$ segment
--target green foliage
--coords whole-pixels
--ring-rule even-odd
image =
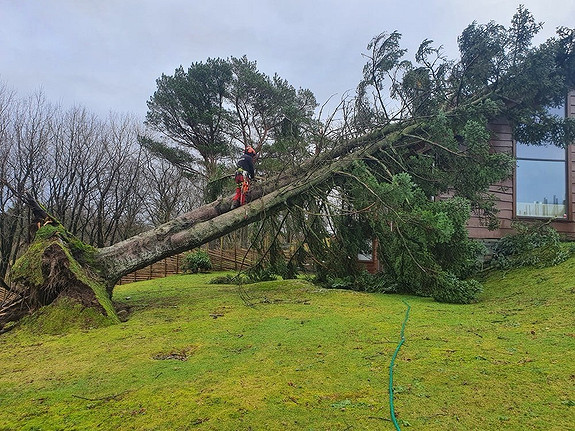
[[[191,273],[206,272],[212,269],[212,264],[208,253],[205,250],[199,249],[195,251],[187,253],[184,256],[181,265],[181,270],[185,273]]]
[[[358,95],[356,104],[359,112],[363,111],[364,118],[359,123],[388,121],[389,117],[385,107],[385,103],[382,94],[385,89],[387,83],[386,81],[390,73],[394,69],[400,64],[400,60],[407,50],[400,48],[400,44],[401,34],[396,31],[389,33],[385,32],[381,33],[372,39],[366,48],[372,52],[367,56],[368,62],[363,69],[363,79],[358,86]],[[374,98],[375,102],[375,110],[370,110],[364,102],[371,87],[377,96]],[[379,109],[383,115],[378,115]]]
[[[225,174],[229,171],[223,163],[218,163],[211,174],[211,177],[208,178],[206,186],[204,190],[204,202],[212,202],[225,193],[226,187],[229,183],[229,175]]]
[[[333,261],[326,258],[324,266],[328,271],[318,273],[318,281],[333,287],[349,288],[371,291],[393,291],[438,297],[445,301],[466,302],[473,300],[480,291],[476,282],[466,282],[460,281],[474,273],[478,265],[478,258],[485,249],[478,242],[469,240],[466,225],[471,209],[469,201],[461,197],[431,200],[406,172],[395,174],[390,181],[378,181],[377,165],[356,162],[344,189],[357,214],[353,216],[340,217],[347,222],[335,224],[337,241],[335,248],[340,254],[333,254]],[[369,238],[378,238],[377,256],[382,263],[384,275],[370,280],[361,274],[356,257],[362,244]],[[362,207],[371,209],[365,214],[361,212]],[[439,278],[437,274],[450,274]],[[446,293],[438,293],[444,287]]]
[[[257,265],[247,270],[246,275],[247,279],[252,283],[268,281],[273,281],[278,279],[277,273],[274,269],[269,267],[265,267],[261,265]]]
[[[396,32],[389,34],[383,33],[373,39],[369,45],[363,80],[358,85],[356,103],[356,122],[363,131],[380,125],[381,117],[390,118],[394,116],[386,110],[386,101],[382,94],[384,80],[389,78],[390,96],[400,103],[396,117],[428,119],[446,112],[460,116],[467,111],[469,120],[474,115],[471,111],[484,108],[482,103],[499,103],[498,112],[484,112],[486,121],[503,115],[517,125],[523,142],[542,144],[546,140],[562,147],[573,140],[575,128],[571,121],[549,122],[543,115],[545,107],[558,105],[564,102],[565,96],[575,83],[575,29],[558,28],[557,36],[534,48],[532,41],[543,27],[524,6],[520,4],[508,27],[492,21],[486,24],[472,23],[465,28],[458,39],[460,58],[451,62],[443,56],[441,47],[435,48],[432,40],[424,40],[415,55],[415,63],[403,58],[406,51],[399,46],[401,35]]]
[[[458,62],[448,62],[429,40],[423,42],[416,55],[417,66],[401,58],[405,52],[399,47],[400,35],[383,33],[372,40],[363,80],[358,87],[357,110],[362,129],[368,128],[367,120],[371,119],[373,128],[379,126],[378,119],[389,116],[380,92],[384,78],[393,79],[391,96],[402,102],[399,114],[419,121],[404,140],[382,148],[373,159],[355,164],[341,187],[344,204],[357,212],[351,219],[355,229],[335,227],[343,255],[339,259],[345,275],[332,274],[335,285],[353,286],[358,273],[342,258],[352,256],[353,247],[342,244],[358,244],[358,237],[377,237],[379,241],[378,256],[397,291],[431,295],[444,301],[471,302],[481,290],[477,282],[465,281],[476,269],[484,247],[468,238],[465,226],[471,210],[479,210],[486,220],[493,222],[495,215],[494,201],[489,192],[489,186],[510,177],[515,162],[510,155],[492,152],[490,122],[503,116],[540,130],[540,136],[533,135],[532,142],[550,140],[565,142],[572,133],[569,124],[554,125],[538,115],[552,101],[561,101],[566,94],[564,66],[573,54],[572,32],[563,31],[561,43],[554,39],[538,49],[532,48],[531,41],[541,27],[521,5],[508,28],[493,22],[483,25],[474,23],[467,27],[459,39],[461,58]],[[371,105],[366,100],[370,88],[373,92]],[[557,59],[557,52],[563,53],[562,64]]]
[[[575,137],[575,120],[572,118],[567,118],[563,115],[559,116],[555,116],[549,112],[548,107],[544,107],[523,117],[521,122],[515,127],[515,136],[518,142],[529,145],[538,145],[541,143],[558,145],[560,147],[564,147],[572,143]],[[558,105],[549,107],[565,107],[565,101],[563,100]]]
[[[475,94],[493,81],[499,73],[498,69],[505,59],[507,35],[505,27],[492,21],[487,24],[482,25],[475,22],[466,27],[458,39],[459,48],[461,55],[461,61],[458,70],[459,74],[459,79],[464,82],[460,91],[460,95],[468,96]]]
[[[432,296],[436,301],[440,302],[458,304],[467,304],[476,301],[478,296],[483,291],[481,283],[476,280],[462,280],[450,273],[441,273],[435,278],[435,282],[432,291]]]
[[[492,22],[484,25],[474,22],[465,29],[459,38],[460,60],[450,63],[428,39],[422,43],[415,57],[417,65],[402,59],[405,52],[399,45],[401,35],[382,33],[371,41],[363,76],[357,90],[355,123],[360,132],[381,127],[382,121],[391,118],[381,91],[386,87],[391,86],[390,96],[399,101],[398,117],[414,120],[416,125],[400,140],[386,143],[372,159],[364,158],[338,179],[334,187],[341,197],[342,215],[332,216],[334,252],[314,255],[326,271],[318,273],[318,280],[332,286],[357,289],[360,270],[354,262],[362,240],[378,238],[378,255],[387,278],[386,289],[431,296],[441,301],[467,303],[476,299],[481,290],[480,283],[467,279],[475,273],[484,248],[481,244],[468,238],[466,225],[471,209],[477,211],[493,227],[496,220],[495,200],[488,190],[490,186],[510,177],[516,164],[511,155],[492,151],[490,121],[505,117],[517,126],[516,137],[526,143],[567,145],[575,136],[575,121],[547,116],[546,109],[564,102],[572,74],[569,69],[575,62],[575,31],[560,29],[557,35],[539,47],[532,47],[532,40],[541,28],[528,10],[520,5],[509,27]],[[523,257],[527,262],[560,261],[565,254],[547,245],[545,251]],[[500,264],[508,264],[509,257],[498,257]]]
[[[491,262],[494,267],[500,269],[507,269],[525,266],[547,267],[556,265],[566,260],[572,252],[572,250],[567,250],[561,245],[559,235],[557,231],[547,224],[537,223],[530,224],[524,223],[517,223],[513,226],[516,232],[501,239],[497,244],[494,250],[494,254]]]
[[[230,162],[235,154],[249,145],[266,154],[265,160],[272,161],[262,169],[277,171],[285,169],[287,163],[293,164],[308,154],[305,145],[305,130],[309,130],[317,103],[311,90],[296,89],[277,75],[270,77],[257,69],[257,62],[242,58],[214,59],[209,58],[204,62],[195,62],[186,70],[181,66],[170,76],[163,74],[157,81],[157,89],[148,102],[147,124],[153,129],[168,138],[168,142],[160,142],[149,137],[141,137],[140,142],[155,155],[172,163],[180,169],[203,177],[207,185],[204,198],[207,202],[218,197],[223,191],[221,182],[217,181],[224,172],[233,168]],[[277,167],[278,159],[282,164]]]
[[[571,29],[566,27],[561,27],[557,29],[558,39],[558,52],[556,58],[557,64],[562,73],[566,75],[566,86],[571,89],[575,87],[575,29]]]
[[[229,63],[223,60],[209,58],[205,63],[201,62],[194,63],[186,70],[181,66],[176,69],[173,76],[163,75],[157,79],[157,90],[148,102],[147,124],[155,128],[178,142],[186,142],[188,147],[195,149],[207,160],[229,152],[228,142],[224,135],[223,122],[226,117],[226,110],[223,104],[223,99],[226,95],[232,78],[232,72]]]
[[[357,257],[369,240],[371,231],[368,224],[363,220],[357,220],[350,216],[343,215],[333,217],[335,232],[329,237],[324,238],[324,242],[317,247],[318,252],[314,255],[316,262],[316,278],[319,282],[331,284],[334,279],[345,279],[352,278],[359,274],[360,268]]]
[[[397,286],[393,278],[384,272],[375,274],[372,274],[362,269],[358,274],[341,277],[335,277],[328,275],[323,279],[317,276],[312,279],[314,283],[321,284],[324,288],[343,289],[347,289],[362,292],[368,292],[372,293],[376,292],[381,293],[393,292],[397,291]]]

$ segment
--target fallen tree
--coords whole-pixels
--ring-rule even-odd
[[[414,126],[403,125],[388,127],[388,132],[379,131],[363,138],[337,146],[334,150],[319,157],[311,159],[299,168],[272,179],[254,185],[250,192],[250,202],[235,210],[230,210],[231,196],[222,198],[179,217],[152,230],[98,251],[95,256],[95,264],[102,269],[109,289],[123,276],[169,256],[192,249],[275,213],[296,201],[303,199],[325,186],[334,177],[347,170],[353,162],[377,152],[387,145],[396,144]]]
[[[421,137],[429,132],[425,124],[406,122],[393,124],[354,140],[343,142],[332,150],[309,160],[299,168],[272,179],[256,184],[251,191],[250,203],[230,211],[231,195],[196,209],[156,228],[108,247],[98,249],[84,244],[72,235],[54,218],[47,214],[39,214],[39,218],[51,221],[39,227],[34,242],[12,268],[12,292],[18,299],[0,311],[0,322],[5,323],[18,318],[61,297],[71,297],[87,307],[97,307],[114,321],[118,320],[111,302],[114,285],[121,277],[166,257],[192,249],[254,222],[270,216],[283,209],[331,188],[359,161],[372,159],[381,161],[386,158],[385,154],[392,154],[392,159],[399,157],[400,152],[411,155],[436,153],[455,158],[465,158],[464,153],[459,153]],[[488,155],[482,160],[475,160],[487,168],[490,163]],[[29,204],[42,208],[37,203],[28,199]]]
[[[513,165],[512,157],[491,153],[489,145],[489,125],[492,120],[502,117],[532,126],[540,143],[548,135],[541,135],[541,120],[545,107],[556,103],[573,84],[573,32],[563,30],[563,36],[533,51],[520,44],[509,45],[522,47],[517,63],[508,65],[506,80],[500,70],[485,72],[486,63],[477,65],[477,57],[464,59],[448,78],[429,65],[425,73],[437,81],[435,87],[423,79],[422,70],[409,70],[397,91],[409,108],[402,120],[393,120],[384,110],[383,126],[371,127],[359,138],[338,140],[329,150],[312,157],[300,166],[254,185],[248,205],[230,211],[231,196],[222,198],[180,216],[156,228],[107,247],[95,248],[79,241],[37,203],[28,199],[27,203],[40,209],[38,220],[42,219],[33,243],[12,269],[11,301],[0,307],[0,326],[63,297],[72,297],[86,307],[97,307],[113,321],[118,320],[111,301],[114,286],[121,277],[166,257],[192,249],[240,228],[337,188],[342,195],[354,195],[346,202],[351,206],[358,205],[371,223],[371,232],[386,241],[395,242],[402,256],[391,256],[400,263],[388,261],[389,266],[402,271],[403,281],[410,282],[406,277],[421,278],[418,274],[426,274],[438,282],[457,287],[455,274],[442,270],[442,264],[456,258],[450,240],[466,241],[462,234],[471,203],[489,213],[488,186],[509,176]],[[564,130],[556,136],[556,144],[564,144],[572,139],[573,123],[547,121],[547,130]],[[388,69],[405,67],[397,58],[398,49],[382,53],[374,49],[374,63],[378,55],[395,60]],[[452,207],[428,203],[441,194],[457,199]],[[374,46],[388,47],[391,37],[374,39]],[[361,105],[358,110],[365,118],[376,115]],[[376,75],[368,71],[371,85],[378,86]],[[441,259],[435,260],[429,253],[442,253]],[[467,37],[473,36],[477,29],[472,26]],[[530,136],[529,127],[523,127],[524,136]],[[491,82],[489,74],[495,74],[498,80]],[[495,29],[490,36],[499,37],[500,33]],[[427,240],[434,244],[434,251],[427,246]],[[439,87],[439,83],[449,83],[449,88]],[[417,53],[425,64],[425,53]],[[429,53],[429,43],[421,45]],[[426,92],[418,91],[427,86]]]
[[[353,161],[372,153],[388,143],[398,140],[408,128],[401,127],[389,134],[380,131],[364,138],[338,146],[334,151],[309,161],[298,170],[255,185],[250,192],[250,203],[230,211],[231,196],[222,198],[183,215],[154,229],[108,247],[98,249],[83,243],[71,234],[37,202],[28,194],[20,194],[23,201],[34,209],[35,217],[34,226],[37,230],[34,241],[24,255],[18,259],[12,270],[11,298],[0,309],[0,325],[15,320],[61,297],[71,297],[87,307],[97,307],[113,320],[117,320],[111,301],[114,286],[121,277],[166,257],[192,249],[272,214],[288,206],[291,202],[305,198],[307,192],[323,187],[337,173],[346,170]]]

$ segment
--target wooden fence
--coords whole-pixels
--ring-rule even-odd
[[[212,269],[217,271],[222,270],[230,270],[234,271],[245,270],[249,268],[258,261],[258,255],[255,251],[238,248],[226,249],[220,248],[216,249],[204,248],[201,249],[208,252],[212,265]],[[166,277],[171,275],[183,273],[180,268],[182,263],[184,254],[181,254],[166,258],[142,269],[136,271],[123,277],[118,284],[126,284],[134,282]]]

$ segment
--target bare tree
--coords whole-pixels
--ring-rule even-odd
[[[84,108],[74,107],[58,117],[53,123],[53,137],[49,154],[51,170],[46,198],[47,205],[57,218],[82,240],[89,240],[86,230],[90,213],[91,197],[94,189],[99,165],[105,162],[100,159],[98,149],[102,142],[101,136],[103,127],[100,121]]]
[[[14,240],[17,231],[21,225],[19,217],[10,217],[9,213],[14,211],[14,205],[16,205],[12,191],[3,184],[5,183],[0,183],[0,280],[4,280],[8,270],[13,252]],[[7,88],[5,84],[0,83],[0,180],[6,182],[10,174],[8,163],[11,148],[10,129],[11,118],[14,101],[14,93]]]
[[[151,223],[155,226],[165,223],[179,215],[189,211],[196,207],[200,206],[203,189],[202,184],[197,184],[184,175],[172,164],[162,159],[156,159],[149,157],[145,165],[145,176],[148,184],[142,184],[145,188],[140,190],[139,195],[141,196],[147,218]]]

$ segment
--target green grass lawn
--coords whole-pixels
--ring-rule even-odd
[[[430,430],[575,430],[575,259],[556,267],[492,273],[486,280],[480,303],[469,305],[440,304],[426,298],[321,289],[302,280],[267,282],[243,287],[207,284],[214,275],[189,275],[118,286],[114,300],[132,307],[128,322],[90,329],[96,318],[75,321],[65,312],[51,309],[0,337],[0,430],[395,430],[390,418],[388,389],[390,360],[399,340],[406,309],[403,298],[412,306],[405,332],[405,338],[394,367],[395,410],[401,429]]]

